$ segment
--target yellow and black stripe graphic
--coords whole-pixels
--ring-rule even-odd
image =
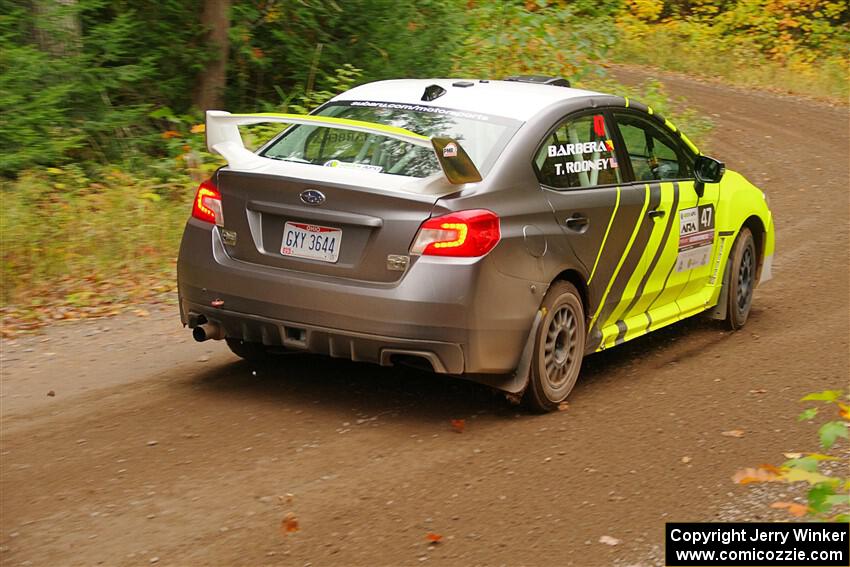
[[[645,185],[643,204],[637,215],[627,220],[623,219],[621,226],[634,226],[630,232],[617,231],[609,237],[609,250],[620,250],[619,262],[604,262],[600,266],[597,276],[608,283],[599,301],[595,312],[589,324],[591,331],[588,337],[588,350],[595,350],[601,342],[602,336],[600,330],[613,309],[619,302],[629,278],[639,265],[642,254],[651,233],[651,224],[645,222],[647,210],[657,207],[660,197],[660,192],[651,190],[649,185]],[[602,250],[603,257],[613,257]],[[611,272],[602,274],[603,269]],[[628,241],[622,241],[627,234]]]
[[[644,299],[644,291],[650,278],[654,273],[660,262],[674,225],[678,214],[679,192],[679,184],[675,181],[672,185],[673,194],[662,235],[649,264],[637,287],[636,293],[630,302],[625,308],[621,317],[616,323],[619,331],[615,341],[615,345],[621,344],[625,339],[627,328],[625,322],[633,313],[632,312],[637,303]],[[646,309],[647,325],[644,330],[648,329],[651,324],[651,318],[649,314],[649,310],[664,288],[675,265],[676,261],[675,257],[670,260],[670,266],[661,288],[653,297]]]

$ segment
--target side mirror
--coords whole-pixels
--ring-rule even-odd
[[[694,175],[696,180],[695,187],[698,196],[702,197],[704,193],[704,185],[707,183],[719,183],[725,172],[725,167],[724,163],[705,155],[701,155],[696,158],[694,165]]]
[[[694,166],[694,176],[697,180],[694,184],[694,189],[697,193],[697,197],[702,197],[705,192],[705,183],[719,183],[726,171],[726,167],[723,162],[707,156],[697,156]]]

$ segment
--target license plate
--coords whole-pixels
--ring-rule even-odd
[[[342,233],[341,229],[304,223],[286,222],[284,228],[281,254],[287,256],[310,259],[334,263],[338,260],[341,243]]]

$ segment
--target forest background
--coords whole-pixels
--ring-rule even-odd
[[[697,140],[710,131],[711,123],[688,108],[687,101],[671,100],[655,79],[631,88],[614,81],[608,71],[616,64],[637,65],[750,87],[780,91],[847,105],[850,10],[845,0],[574,0],[509,1],[459,0],[0,0],[0,312],[4,337],[34,329],[56,319],[72,319],[116,313],[152,301],[171,301],[175,284],[174,267],[179,239],[196,186],[222,163],[204,149],[203,110],[308,112],[335,94],[359,83],[388,78],[445,76],[497,78],[519,73],[560,75],[582,87],[608,90],[651,103]],[[262,129],[249,134],[256,143],[271,132]]]

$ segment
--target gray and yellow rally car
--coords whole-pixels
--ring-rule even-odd
[[[206,135],[209,149],[229,162],[199,187],[180,248],[178,272],[181,317],[197,340],[224,339],[235,353],[249,359],[283,348],[387,365],[412,364],[485,383],[544,411],[558,407],[575,385],[584,355],[606,349],[706,310],[736,329],[746,322],[756,284],[769,278],[774,249],[774,224],[763,193],[738,174],[700,152],[682,132],[648,107],[626,98],[571,88],[565,80],[533,76],[494,80],[393,80],[365,84],[339,95],[309,115],[207,113]],[[254,152],[244,147],[238,126],[278,121],[291,126]]]

